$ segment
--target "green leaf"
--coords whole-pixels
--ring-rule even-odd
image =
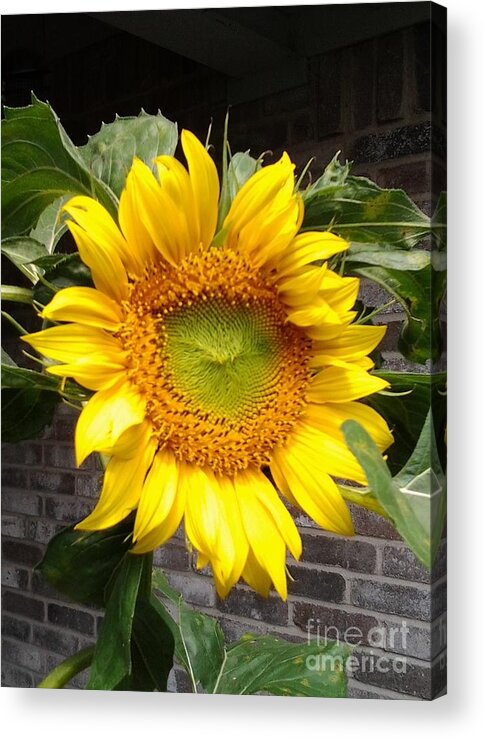
[[[399,471],[407,461],[417,443],[430,408],[432,409],[435,430],[438,441],[438,446],[441,457],[445,458],[444,434],[446,422],[446,373],[427,374],[375,371],[375,375],[389,382],[390,386],[389,391],[377,393],[367,398],[366,402],[384,417],[391,428],[395,441],[388,451],[388,465],[393,474]]]
[[[407,271],[418,271],[428,266],[431,262],[431,252],[419,249],[413,249],[409,251],[386,244],[365,244],[351,243],[349,248],[345,254],[345,264],[354,262],[360,265],[371,265],[398,270]]]
[[[30,236],[43,244],[48,254],[52,254],[58,242],[67,229],[65,222],[62,216],[62,207],[68,199],[68,195],[58,199],[44,209],[35,227],[31,231]]]
[[[2,240],[1,247],[1,252],[34,284],[37,282],[39,273],[37,268],[31,265],[34,261],[46,255],[46,250],[42,243],[31,237],[25,236],[20,237],[13,237]]]
[[[211,692],[225,656],[224,639],[222,631],[216,620],[193,610],[184,603],[181,595],[170,586],[164,574],[157,569],[153,574],[153,586],[175,607],[172,619],[167,612],[162,612],[163,604],[156,599],[155,604],[160,615],[170,622],[175,641],[175,653],[178,660],[184,667],[191,679],[194,692],[198,691],[200,684],[206,692]]]
[[[224,141],[224,162],[220,201],[217,232],[219,232],[224,220],[237,193],[243,185],[261,166],[261,160],[255,159],[247,152],[237,152],[232,156],[227,166],[226,162],[228,146]]]
[[[341,152],[337,152],[331,161],[326,167],[321,177],[308,187],[305,194],[305,198],[308,199],[320,191],[328,191],[328,188],[333,187],[340,187],[345,184],[351,169],[351,165],[347,160],[343,166],[339,161],[339,156]]]
[[[122,560],[131,545],[131,539],[133,522],[132,518],[128,518],[115,526],[106,530],[90,532],[75,530],[73,525],[61,531],[50,540],[43,558],[37,568],[45,579],[60,592],[77,602],[101,606],[105,604],[107,586],[113,573]]]
[[[21,367],[2,364],[1,371],[1,386],[2,390],[7,388],[22,389],[36,388],[54,392],[58,392],[60,384],[59,378]]]
[[[68,194],[82,194],[95,197],[116,217],[116,199],[107,186],[89,172],[78,149],[72,144],[51,107],[33,97],[31,105],[21,108],[5,108],[5,119],[2,123],[2,223],[4,236],[13,236],[27,233],[36,227],[44,210],[55,201]]]
[[[66,287],[75,286],[93,286],[91,273],[81,260],[78,253],[68,254],[55,253],[51,255],[45,256],[40,263],[45,271],[44,278],[58,290]],[[34,299],[42,305],[46,305],[52,299],[54,294],[53,290],[44,284],[39,282],[34,289]]]
[[[227,184],[231,203],[238,192],[248,179],[259,169],[261,165],[260,161],[255,159],[247,152],[237,152],[231,158],[228,169]]]
[[[440,252],[445,252],[447,245],[447,192],[441,192],[432,217],[432,240],[433,248],[438,250]]]
[[[153,161],[158,155],[174,155],[178,138],[177,125],[164,117],[159,111],[157,115],[150,115],[143,111],[138,116],[117,117],[111,124],[103,124],[99,132],[90,137],[88,143],[79,150],[87,166],[94,176],[104,182],[119,196],[123,188],[126,177],[135,156],[141,159],[154,170]]]
[[[345,664],[350,652],[349,647],[330,642],[326,645],[308,644],[293,644],[273,636],[244,636],[241,640],[228,648],[223,666],[217,677],[214,692],[224,694],[249,694],[268,693],[281,696],[345,697],[347,690],[347,680],[345,672]]]
[[[162,572],[156,570],[153,574],[153,585],[171,605],[174,613],[171,618],[162,602],[153,597],[153,605],[159,609],[160,615],[169,625],[175,637],[175,655],[190,676],[194,691],[201,685],[205,692],[231,694],[253,694],[264,692],[280,695],[285,694],[341,697],[346,695],[346,680],[344,665],[351,649],[333,643],[322,645],[313,644],[309,645],[291,644],[283,640],[267,636],[260,638],[247,635],[235,644],[227,646],[224,641],[223,633],[215,620],[202,613],[194,611],[185,604],[180,594],[173,589]]]
[[[400,335],[398,347],[402,354],[411,361],[423,364],[430,359],[436,362],[441,355],[443,343],[440,321],[440,306],[445,290],[445,272],[437,272],[429,265],[416,271],[391,269],[378,266],[369,266],[350,263],[347,273],[367,278],[377,283],[399,301],[406,313],[406,321]]]
[[[347,444],[365,472],[369,486],[392,519],[397,530],[407,543],[416,556],[427,568],[431,569],[441,537],[445,514],[445,503],[446,485],[436,449],[431,412],[429,412],[416,447],[406,466],[397,477],[393,478],[379,451],[370,436],[356,421],[350,420],[344,422],[342,428]]]
[[[60,398],[56,392],[40,390],[36,387],[19,389],[2,389],[2,418],[1,437],[3,442],[15,443],[40,437],[43,435],[45,428],[51,425],[56,407]]]
[[[367,488],[355,487],[347,486],[349,485],[337,484],[338,488],[346,501],[357,505],[384,517],[388,517],[387,513],[371,490]]]
[[[35,260],[34,265],[40,267],[48,272],[50,272],[63,264],[67,264],[74,262],[78,263],[80,257],[75,253],[65,253],[57,252],[59,253],[45,255]]]
[[[132,673],[131,641],[133,621],[143,566],[143,557],[127,553],[120,565],[106,607],[104,618],[98,638],[92,663],[87,689],[98,690],[112,690],[117,688],[122,682],[124,678]]]
[[[2,423],[1,434],[2,442],[15,443],[41,437],[47,427],[51,425],[56,407],[59,400],[58,393],[42,391],[35,388],[31,389],[8,389],[2,390]]]
[[[13,359],[12,359],[2,346],[1,349],[1,363],[2,367],[16,367],[17,365]]]
[[[173,634],[165,619],[161,617],[158,611],[149,600],[138,598],[133,625],[132,642],[132,648],[133,664],[131,689],[143,687],[142,691],[166,691],[168,676],[173,666],[174,650],[175,644]]]
[[[413,247],[430,232],[430,220],[410,199],[403,190],[383,189],[368,179],[355,176],[325,177],[318,181],[303,194],[305,210],[303,225],[304,230],[325,230],[329,229],[349,241],[363,243],[385,243],[407,248]]]

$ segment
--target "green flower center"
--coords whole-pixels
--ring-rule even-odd
[[[255,304],[232,303],[222,299],[209,299],[178,310],[165,317],[164,324],[166,365],[175,389],[196,411],[214,415],[221,419],[232,420],[249,415],[275,391],[284,341],[283,327],[280,314],[269,304],[262,302]]]

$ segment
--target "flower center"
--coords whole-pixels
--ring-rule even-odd
[[[196,412],[207,413],[222,420],[243,419],[264,401],[270,393],[277,392],[277,380],[284,347],[284,331],[271,305],[266,303],[246,304],[226,301],[222,297],[200,302],[187,309],[181,308],[166,317],[163,327],[166,338],[165,352],[167,368],[177,393],[185,398]]]
[[[233,252],[218,250],[189,255],[178,267],[164,265],[153,267],[139,280],[133,283],[129,300],[126,305],[127,319],[119,335],[130,358],[129,377],[147,400],[147,412],[160,446],[169,449],[181,460],[209,467],[215,472],[231,475],[252,465],[260,466],[269,463],[271,449],[286,439],[304,408],[304,397],[309,371],[307,367],[309,342],[300,329],[286,322],[286,314],[270,281]]]

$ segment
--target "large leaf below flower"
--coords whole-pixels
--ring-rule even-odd
[[[405,467],[393,478],[379,451],[370,436],[356,421],[348,420],[341,426],[349,447],[365,471],[369,486],[393,521],[396,528],[420,561],[430,570],[435,559],[442,533],[446,510],[446,482],[440,463],[436,446],[431,412],[429,412],[417,444]]]
[[[144,691],[166,691],[169,674],[173,666],[174,646],[174,639],[172,631],[167,622],[149,600],[139,597],[135,611],[131,641],[132,649],[132,673],[129,684],[129,688]]]
[[[116,217],[115,197],[108,187],[89,171],[77,148],[72,144],[51,107],[33,97],[31,106],[19,108],[5,108],[5,119],[2,123],[2,217],[3,236],[7,237],[24,234],[35,228],[43,211],[52,203],[67,194],[81,194],[95,197]]]
[[[177,125],[166,118],[159,112],[155,115],[150,115],[142,110],[139,116],[121,117],[117,116],[113,123],[103,124],[99,132],[90,137],[88,143],[79,150],[87,166],[94,176],[106,183],[115,194],[119,196],[123,188],[126,177],[135,155],[151,167],[155,158],[160,155],[174,155],[178,138]]]
[[[281,696],[346,697],[347,681],[345,671],[346,660],[350,654],[350,649],[346,646],[330,642],[326,644],[294,644],[273,636],[255,636],[247,635],[228,648],[225,660],[213,691],[222,694],[249,694],[268,693]]]
[[[158,610],[170,623],[175,641],[175,653],[178,660],[183,666],[190,677],[194,693],[199,691],[200,685],[205,692],[212,691],[225,657],[225,650],[224,637],[221,629],[216,620],[193,610],[185,604],[181,595],[170,586],[165,576],[160,570],[153,572],[153,585],[171,605],[171,616],[167,613],[165,608],[158,600],[154,599],[153,604]]]
[[[202,613],[193,611],[183,601],[181,595],[172,588],[159,570],[153,573],[154,586],[171,606],[173,617],[169,616],[176,644],[175,653],[178,660],[185,668],[190,677],[195,692],[201,686],[205,692],[224,694],[246,694],[269,693],[277,695],[335,697],[346,697],[345,662],[350,653],[350,648],[334,643],[291,644],[283,639],[270,636],[259,637],[248,634],[232,645],[225,644],[222,631],[214,619]],[[155,598],[154,606],[158,608],[166,620],[167,614],[164,604]]]
[[[128,685],[124,686],[123,681],[133,673],[131,640],[133,627],[133,622],[144,563],[143,557],[126,554],[118,569],[107,604],[104,618],[96,645],[87,688],[95,690],[113,690],[118,688],[125,689]]]

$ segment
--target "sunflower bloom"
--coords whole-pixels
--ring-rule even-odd
[[[81,258],[90,269],[95,287],[71,287],[59,290],[41,316],[60,324],[24,338],[39,352],[57,362],[47,368],[54,375],[72,378],[94,393],[80,414],[74,442],[78,465],[95,450],[109,456],[99,500],[92,513],[76,527],[83,530],[101,530],[114,525],[136,509],[132,552],[143,554],[168,541],[183,520],[187,541],[198,553],[199,568],[210,563],[218,594],[224,598],[239,578],[265,596],[273,586],[282,598],[287,598],[286,563],[287,549],[297,560],[301,554],[301,539],[291,516],[278,493],[328,531],[352,535],[352,520],[334,477],[366,484],[363,471],[345,444],[340,424],[351,417],[363,425],[383,452],[393,440],[384,419],[359,400],[386,387],[385,381],[368,373],[373,365],[368,355],[382,339],[385,327],[353,325],[359,279],[342,277],[329,269],[327,259],[347,249],[347,242],[330,232],[300,232],[304,204],[295,190],[294,167],[286,153],[277,163],[261,168],[238,191],[213,246],[218,214],[219,180],[212,158],[193,134],[183,130],[181,140],[188,168],[169,155],[156,158],[156,173],[135,158],[119,202],[119,225],[95,199],[76,195],[64,206]]]

